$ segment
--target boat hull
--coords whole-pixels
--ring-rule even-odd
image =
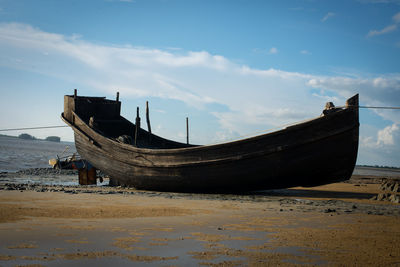
[[[113,157],[106,156],[97,146],[90,146],[80,134],[75,135],[77,150],[82,157],[88,159],[95,166],[123,185],[132,186],[138,189],[166,191],[195,192],[232,192],[294,187],[295,186],[312,186],[347,180],[351,177],[355,162],[357,145],[353,142],[346,141],[351,139],[355,134],[353,129],[328,140],[320,140],[311,144],[306,144],[290,149],[256,157],[250,157],[245,159],[233,160],[211,164],[203,164],[191,166],[159,167],[136,166],[124,161],[119,160]],[[337,146],[352,146],[353,150],[346,153],[345,151],[335,152]],[[331,152],[315,153],[315,150]]]
[[[95,130],[75,113],[74,124],[64,116],[64,120],[75,130],[75,142],[78,153],[96,167],[123,185],[132,186],[138,189],[166,191],[193,192],[243,192],[243,191],[320,185],[350,179],[357,158],[359,130],[358,113],[358,96],[349,100],[349,107],[325,116],[272,133],[266,134],[243,140],[217,145],[188,147],[169,149],[152,149],[140,148],[125,144],[121,144]]]

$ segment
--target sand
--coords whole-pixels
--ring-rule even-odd
[[[328,265],[333,266],[393,266],[400,265],[400,205],[385,201],[369,200],[381,191],[378,180],[364,180],[355,178],[350,182],[333,184],[309,188],[295,188],[240,195],[219,195],[166,193],[120,188],[80,186],[0,185],[0,266],[43,266],[66,265],[85,266],[89,265],[102,266],[116,265],[121,266],[144,265],[153,266],[239,266],[243,265],[264,266]]]

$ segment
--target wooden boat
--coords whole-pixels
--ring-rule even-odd
[[[205,192],[230,192],[284,188],[296,186],[313,186],[346,180],[351,177],[356,161],[358,148],[359,130],[358,95],[354,96],[346,101],[346,106],[339,108],[334,107],[332,103],[328,103],[321,116],[274,132],[236,141],[213,145],[193,145],[172,141],[153,134],[135,125],[120,115],[121,104],[118,93],[116,100],[109,100],[104,97],[91,97],[77,96],[76,91],[74,95],[65,95],[64,100],[64,111],[61,118],[74,130],[76,148],[79,154],[97,168],[123,185],[133,186],[138,189],[166,191]],[[136,145],[128,144],[135,139]]]

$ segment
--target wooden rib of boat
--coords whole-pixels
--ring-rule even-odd
[[[270,133],[236,141],[213,145],[191,145],[177,142],[160,137],[138,127],[135,135],[136,125],[120,115],[121,103],[117,94],[117,100],[109,100],[104,97],[91,97],[77,96],[76,91],[74,95],[65,95],[64,100],[64,111],[61,118],[74,130],[76,148],[79,154],[97,168],[123,185],[133,186],[138,189],[166,191],[207,192],[231,192],[320,185],[350,179],[356,162],[358,148],[359,130],[358,95],[352,97],[346,101],[346,107],[336,108],[330,103],[319,117]]]

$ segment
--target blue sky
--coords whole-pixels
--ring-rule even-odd
[[[149,99],[153,132],[178,141],[185,141],[185,116],[190,118],[191,139],[193,143],[206,144],[220,142],[273,129],[286,124],[318,116],[327,100],[341,106],[349,96],[359,93],[362,105],[400,106],[400,1],[378,0],[315,1],[311,0],[285,1],[196,1],[150,0],[44,1],[0,0],[0,128],[61,125],[60,114],[63,108],[63,95],[72,93],[75,87],[80,94],[113,97],[118,90],[121,94],[123,116],[134,120],[136,106],[145,107],[145,101]],[[400,111],[361,110],[360,150],[357,163],[400,166]],[[67,128],[28,132],[36,136],[60,135],[64,140],[73,140],[72,131]]]

